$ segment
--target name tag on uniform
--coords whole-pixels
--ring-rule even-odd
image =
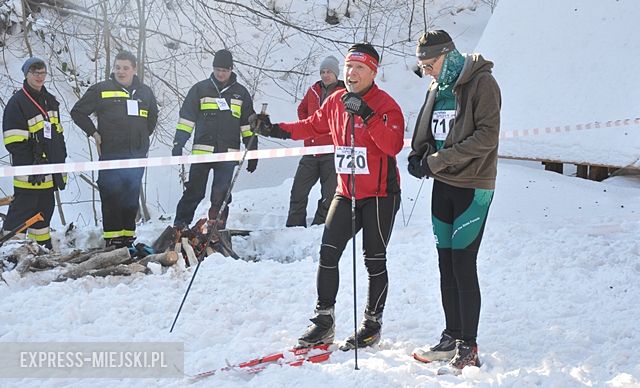
[[[336,171],[339,174],[349,174],[352,172],[352,168],[354,164],[352,158],[351,147],[347,146],[335,146],[335,155],[334,159]],[[355,174],[369,174],[367,159],[367,151],[366,147],[355,147],[354,151],[355,157]]]
[[[131,116],[138,116],[139,114],[138,100],[127,100],[127,114]]]
[[[446,140],[448,134],[454,123],[455,116],[456,110],[437,110],[433,112],[432,119],[432,132],[434,139],[442,141]]]
[[[44,138],[48,139],[52,139],[52,125],[50,122],[46,121],[44,121],[44,126],[43,130]]]
[[[216,102],[218,106],[219,110],[223,111],[226,110],[230,110],[230,108],[227,102],[224,98],[216,98]]]

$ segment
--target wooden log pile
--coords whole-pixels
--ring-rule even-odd
[[[86,251],[76,250],[66,254],[51,253],[33,241],[23,241],[6,258],[6,262],[15,264],[10,271],[15,271],[22,276],[28,272],[46,271],[56,269],[58,273],[53,281],[64,281],[68,279],[75,279],[87,276],[125,276],[137,273],[149,273],[150,269],[146,266],[150,263],[157,263],[165,267],[169,267],[177,263],[179,256],[175,251],[169,251],[148,255],[142,258],[132,257],[128,248],[115,249],[111,247]]]

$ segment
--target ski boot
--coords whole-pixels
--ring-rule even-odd
[[[377,317],[365,313],[364,318],[357,331],[357,347],[360,348],[369,347],[378,343],[381,337],[381,325],[382,327],[381,313]],[[340,350],[347,351],[356,348],[356,339],[353,334],[349,337],[348,337],[344,344],[340,346]]]
[[[298,340],[297,348],[303,348],[310,347],[321,344],[329,344],[333,343],[335,336],[335,320],[334,307],[324,309],[320,308],[316,308],[314,317],[310,319],[312,323]]]
[[[416,349],[412,354],[415,360],[427,363],[435,361],[450,361],[454,356],[456,352],[456,340],[444,329],[441,336],[440,342],[434,346]]]

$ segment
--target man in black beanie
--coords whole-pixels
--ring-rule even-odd
[[[465,366],[480,366],[476,341],[480,312],[480,293],[476,262],[490,205],[493,197],[497,172],[497,155],[500,124],[501,95],[499,87],[492,74],[493,63],[476,54],[465,55],[458,52],[451,38],[445,31],[437,30],[424,33],[417,42],[416,55],[421,75],[428,75],[434,79],[427,89],[425,101],[416,122],[408,166],[409,173],[419,179],[434,178],[431,200],[433,233],[438,254],[438,267],[440,271],[440,288],[446,325],[438,344],[414,350],[413,355],[416,360],[424,362],[449,361],[448,369],[457,375]]]
[[[265,127],[259,132],[269,136],[299,139],[330,134],[336,147],[335,158],[336,171],[338,175],[338,188],[329,209],[323,234],[317,276],[317,298],[312,323],[298,340],[299,346],[306,347],[333,342],[335,335],[335,316],[334,309],[339,286],[339,260],[353,234],[362,230],[363,256],[368,275],[368,295],[363,319],[355,335],[350,335],[340,349],[344,350],[375,345],[381,338],[382,318],[388,292],[387,257],[387,248],[400,202],[400,180],[396,157],[403,147],[404,118],[399,106],[391,96],[379,88],[374,82],[380,58],[374,47],[367,43],[357,43],[350,48],[345,58],[344,75],[347,90],[340,90],[327,97],[322,106],[306,119],[290,123],[271,124],[267,116],[258,115]],[[350,164],[352,147],[356,155],[357,166],[353,172]],[[352,200],[355,200],[355,230],[352,232]],[[354,133],[354,144],[350,144],[352,129]],[[355,180],[355,191],[352,185]]]
[[[173,145],[172,156],[182,155],[182,150],[193,132],[195,132],[191,153],[195,155],[239,151],[241,138],[246,147],[256,151],[258,145],[249,124],[249,117],[254,114],[252,98],[246,88],[237,82],[237,77],[233,70],[233,59],[230,51],[223,49],[216,52],[213,61],[213,71],[210,77],[195,84],[189,91],[180,110],[180,116],[176,129]],[[222,213],[218,229],[225,229],[229,208],[221,209],[224,199],[232,180],[234,169],[238,162],[234,161],[195,164],[191,165],[188,181],[185,185],[185,191],[177,206],[174,227],[181,229],[187,228],[193,219],[196,208],[205,195],[210,170],[214,171],[208,216],[211,223]],[[257,159],[250,159],[246,170],[252,173],[257,168]],[[226,204],[231,202],[231,195]]]

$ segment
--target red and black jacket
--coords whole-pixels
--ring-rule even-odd
[[[393,98],[374,84],[362,97],[375,113],[365,124],[359,116],[355,116],[355,147],[367,147],[367,162],[369,170],[369,175],[360,174],[356,175],[356,199],[379,196],[383,197],[400,192],[400,176],[397,166],[396,156],[401,150],[403,146],[404,128],[404,118],[400,108]],[[351,122],[349,115],[345,110],[341,98],[347,90],[340,90],[327,98],[320,109],[316,110],[310,117],[296,122],[288,123],[279,123],[280,128],[290,133],[293,139],[303,139],[314,136],[330,134],[334,145],[339,146],[350,146]],[[350,188],[350,174],[338,174],[338,183],[337,194],[347,197],[351,197]]]

